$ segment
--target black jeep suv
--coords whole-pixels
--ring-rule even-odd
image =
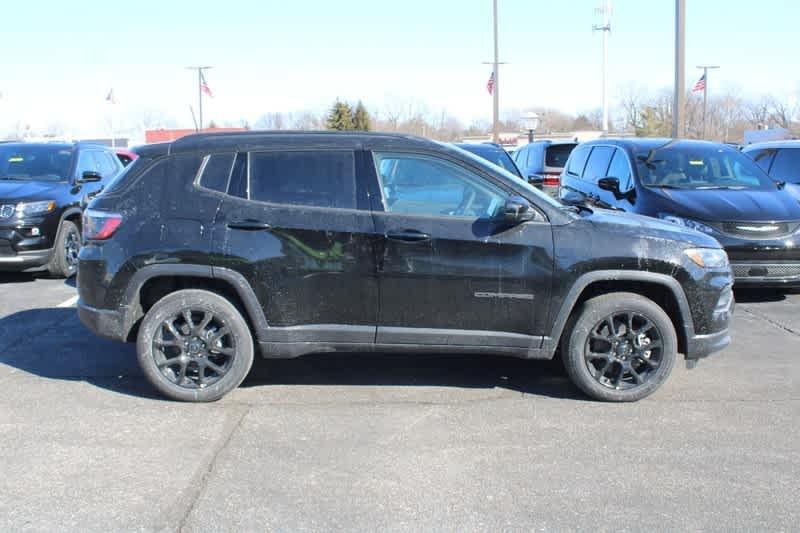
[[[0,271],[48,270],[51,275],[70,277],[75,273],[80,242],[81,209],[96,193],[123,168],[114,153],[100,146],[75,144],[2,143],[0,147]]]
[[[202,134],[138,149],[139,157],[85,212],[78,278],[80,318],[96,334],[137,344],[139,361],[147,379],[168,398],[196,401],[216,400],[239,385],[250,369],[256,347],[266,358],[288,358],[319,352],[483,353],[550,360],[559,352],[574,383],[594,399],[631,402],[651,394],[668,377],[679,352],[691,363],[729,344],[728,326],[732,307],[732,276],[726,255],[714,239],[699,232],[644,217],[566,207],[491,163],[457,148],[408,136],[375,134],[245,132],[240,134]]]

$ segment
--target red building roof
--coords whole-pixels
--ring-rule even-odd
[[[185,136],[197,133],[196,129],[159,129],[155,130],[145,130],[145,143],[150,144],[155,143],[170,142]],[[206,128],[201,131],[204,132],[231,132],[246,131],[246,128]]]

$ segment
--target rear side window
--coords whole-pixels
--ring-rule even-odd
[[[568,161],[567,173],[573,176],[579,177],[582,175],[591,147],[579,147],[573,151]]]
[[[602,146],[598,146],[593,149],[589,158],[584,172],[583,179],[590,182],[595,183],[601,178],[606,177],[610,162],[614,152],[614,148]]]
[[[354,152],[350,151],[299,151],[295,152],[254,152],[250,154],[250,199],[270,203],[317,207],[354,209],[356,205]]]
[[[199,185],[207,189],[223,193],[227,193],[229,180],[234,160],[234,154],[213,154],[206,156],[204,161],[201,176],[199,181]]]
[[[796,184],[800,183],[800,149],[790,149],[784,148],[777,151],[770,174],[773,179],[780,181],[784,181],[792,184]]]
[[[545,166],[551,167],[564,168],[569,157],[572,152],[577,145],[575,144],[558,144],[556,145],[551,145],[546,149],[545,162]]]

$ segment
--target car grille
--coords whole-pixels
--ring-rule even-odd
[[[771,278],[778,279],[800,277],[800,263],[771,264],[765,263],[734,263],[731,265],[735,278]]]
[[[726,222],[716,225],[721,232],[728,235],[740,238],[758,240],[779,238],[788,236],[796,232],[800,226],[800,222]]]

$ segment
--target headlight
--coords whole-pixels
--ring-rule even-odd
[[[702,268],[721,268],[725,267],[729,264],[727,255],[725,251],[721,249],[701,248],[696,249],[688,249],[683,252],[693,263]]]
[[[19,203],[15,206],[16,216],[19,218],[23,218],[27,216],[32,216],[45,214],[55,210],[56,205],[55,201],[37,201],[39,202]]]
[[[693,229],[708,234],[712,234],[716,231],[712,227],[697,221],[663,213],[659,214],[659,218],[672,223]]]

